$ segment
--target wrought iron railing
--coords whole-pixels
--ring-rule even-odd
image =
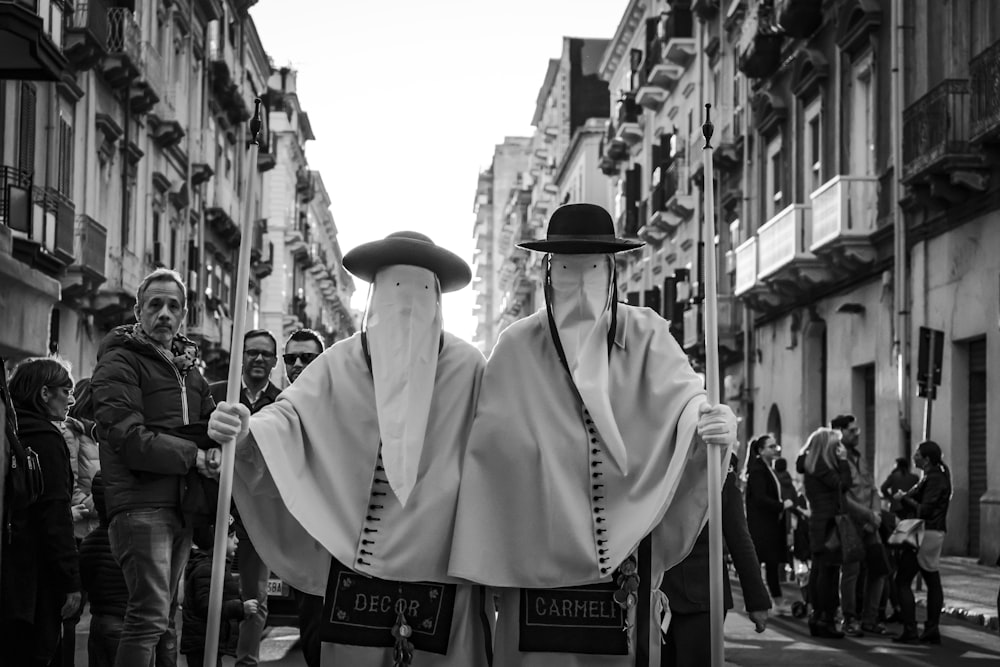
[[[31,190],[32,194],[32,202],[41,215],[34,216],[31,235],[32,240],[45,246],[51,250],[61,252],[64,257],[73,257],[73,249],[75,210],[72,200],[50,187],[33,186]]]
[[[947,155],[969,153],[970,119],[970,92],[969,81],[965,79],[946,79],[904,110],[903,115],[903,180],[909,179],[921,173]]]
[[[970,139],[975,140],[994,134],[1000,129],[1000,39],[971,60],[969,65],[971,93],[971,134]]]
[[[139,27],[131,10],[120,7],[113,7],[108,9],[107,15],[108,19],[108,28],[107,49],[109,54],[126,56],[134,62],[139,62],[140,50],[140,34]]]

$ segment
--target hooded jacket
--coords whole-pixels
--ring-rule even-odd
[[[82,539],[99,525],[92,495],[92,480],[100,469],[99,447],[92,430],[93,422],[79,420],[68,416],[64,422],[57,423],[68,448],[74,480],[71,505],[84,505],[89,512],[88,516],[76,521],[74,527],[76,539]]]
[[[106,502],[109,518],[126,509],[180,507],[186,473],[196,465],[198,447],[193,441],[168,433],[192,422],[207,421],[215,405],[210,395],[208,384],[197,369],[190,365],[191,351],[196,345],[180,334],[174,337],[171,354],[139,337],[136,332],[137,325],[124,325],[111,330],[102,343],[92,381],[100,447],[100,461],[106,488]]]
[[[180,653],[185,654],[204,654],[205,648],[213,553],[197,549],[192,551],[190,558],[185,568],[185,603],[183,607],[183,623],[180,646]],[[219,640],[219,654],[224,655],[235,655],[240,621],[245,618],[243,602],[240,596],[238,576],[231,572],[232,561],[227,559],[223,591]]]

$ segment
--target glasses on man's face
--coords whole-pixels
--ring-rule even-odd
[[[303,365],[307,365],[320,356],[316,353],[308,352],[302,352],[300,353],[287,353],[283,355],[283,361],[286,366],[294,366],[300,359]]]
[[[274,360],[276,357],[275,353],[264,350],[244,350],[244,357],[249,360],[254,360],[259,357],[266,361]]]

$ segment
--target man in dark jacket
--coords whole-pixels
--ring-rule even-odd
[[[671,614],[670,624],[661,653],[661,667],[700,667],[711,663],[709,579],[709,534],[706,526],[701,532],[690,554],[680,563],[665,573],[660,589],[668,596]],[[758,633],[765,630],[771,605],[768,592],[761,577],[761,569],[747,525],[742,496],[737,486],[734,471],[737,460],[733,457],[722,490],[722,528],[725,546],[732,557],[742,588],[746,610]],[[728,574],[723,572],[724,592],[724,609],[729,610],[734,606]]]
[[[90,665],[98,667],[111,667],[114,663],[123,625],[128,599],[128,591],[122,570],[112,555],[108,530],[109,524],[105,504],[103,474],[98,471],[92,482],[92,498],[100,524],[84,538],[80,547],[80,566],[82,582],[90,603],[91,619],[88,640],[88,653]]]
[[[191,549],[191,527],[180,511],[186,474],[193,469],[206,476],[216,476],[212,462],[221,459],[219,449],[201,449],[193,440],[174,434],[198,422],[206,422],[214,407],[207,383],[197,369],[197,346],[177,331],[186,318],[186,288],[177,272],[159,268],[144,278],[137,289],[135,312],[137,324],[120,326],[111,331],[102,343],[92,381],[100,440],[100,455],[109,521],[109,537],[113,554],[124,571],[129,587],[129,600],[115,667],[131,667],[151,664],[155,653],[158,666],[176,664],[176,635],[173,624],[179,582]]]
[[[256,613],[241,617],[238,646],[236,650],[237,667],[256,667],[259,660],[259,648],[268,613],[267,600],[267,585],[269,570],[256,551],[239,517],[238,510],[234,505],[233,512],[238,539],[237,558],[239,573],[240,590],[244,598],[257,600]],[[253,329],[245,333],[240,402],[248,408],[252,414],[275,401],[281,390],[268,379],[277,362],[277,345],[274,336],[265,329]],[[227,399],[228,381],[213,382],[210,388],[214,402],[219,403]]]

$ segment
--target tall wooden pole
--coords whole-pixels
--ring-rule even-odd
[[[705,341],[706,386],[709,404],[714,406],[720,404],[717,304],[716,243],[714,200],[714,178],[713,149],[710,142],[715,129],[710,119],[711,104],[706,104],[706,120],[702,127],[705,140],[703,149],[704,163],[703,175],[704,183],[704,198],[703,257],[705,292],[703,308]],[[723,630],[724,616],[722,538],[721,518],[722,492],[722,454],[719,447],[711,445],[707,446],[707,483],[709,518],[710,631],[712,649],[711,667],[722,667],[724,663],[724,635]]]
[[[250,131],[247,170],[236,285],[236,292],[227,388],[227,403],[234,404],[240,401],[243,349],[249,282],[250,252],[253,241],[253,222],[254,176],[257,169],[258,137],[261,126],[261,99],[254,100],[255,112],[250,124]],[[222,445],[222,462],[220,472],[220,484],[215,524],[214,545],[204,659],[206,667],[216,667],[217,661],[225,571],[227,542],[235,457],[235,440]]]

